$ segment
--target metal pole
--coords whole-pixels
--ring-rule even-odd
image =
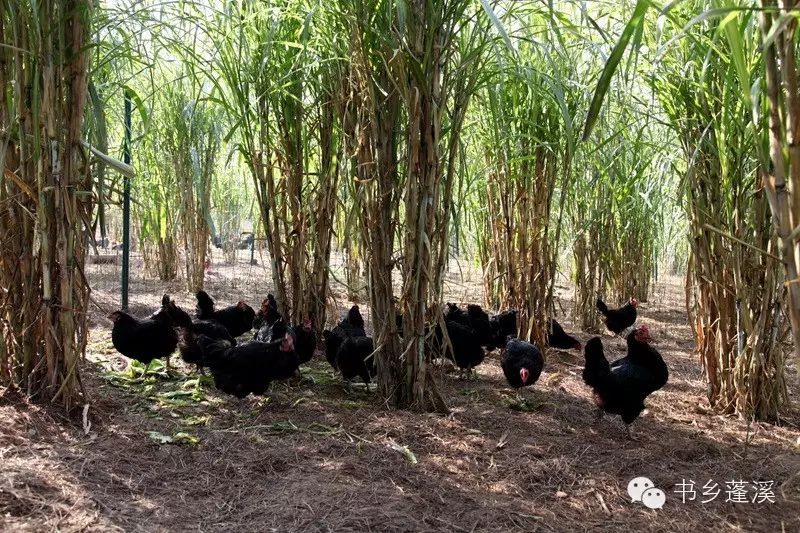
[[[124,175],[123,180],[123,220],[122,253],[121,306],[126,312],[128,308],[130,238],[130,178]],[[131,158],[131,98],[130,94],[126,89],[124,100],[124,115],[125,137],[123,156],[124,163],[130,164]]]
[[[250,265],[254,265],[254,249],[255,235],[253,232],[251,235],[252,237],[250,251],[251,251],[250,264]]]

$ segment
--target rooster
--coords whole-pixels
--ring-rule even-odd
[[[480,305],[472,304],[467,304],[467,315],[469,320],[469,324],[474,331],[480,345],[491,351],[497,347],[494,342],[489,315],[484,311]]]
[[[587,342],[585,349],[585,367],[583,371],[583,381],[592,388],[594,401],[598,408],[598,420],[602,417],[604,412],[620,415],[625,425],[626,435],[630,438],[630,424],[637,419],[644,408],[644,401],[649,395],[663,387],[668,381],[669,372],[664,360],[657,350],[650,345],[651,339],[647,326],[642,326],[627,335],[626,339],[628,350],[626,356],[610,364],[606,358],[601,339],[597,336]]]
[[[633,326],[637,318],[637,307],[640,302],[633,296],[625,305],[618,309],[610,309],[602,299],[598,298],[596,304],[597,309],[604,317],[603,321],[608,329],[617,335],[626,336],[623,332],[627,329]]]
[[[324,330],[323,335],[325,346],[326,358],[330,365],[338,371],[336,359],[338,351],[345,340],[351,337],[366,337],[363,318],[357,305],[353,305],[344,318],[331,330]]]

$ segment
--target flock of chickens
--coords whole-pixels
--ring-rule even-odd
[[[279,312],[274,298],[270,293],[257,312],[244,302],[220,309],[206,292],[197,292],[197,313],[193,318],[165,294],[158,312],[141,319],[119,310],[111,314],[113,346],[123,355],[149,365],[154,359],[168,359],[177,348],[183,360],[203,371],[209,369],[218,390],[239,397],[265,394],[273,381],[283,381],[300,374],[300,367],[311,360],[319,343],[311,320],[290,326]],[[633,298],[619,309],[609,309],[602,300],[597,299],[597,307],[610,331],[627,340],[627,355],[609,364],[600,337],[594,337],[583,346],[576,338],[568,335],[555,319],[548,322],[547,345],[553,348],[583,350],[585,358],[583,381],[592,389],[599,420],[605,412],[621,416],[629,438],[629,426],[643,411],[645,398],[668,383],[668,369],[661,355],[650,344],[651,340],[647,326],[635,327],[638,301]],[[545,367],[542,353],[536,345],[517,338],[517,311],[509,310],[490,317],[479,305],[468,305],[465,310],[449,302],[441,321],[429,331],[436,353],[442,353],[462,371],[468,373],[482,363],[488,350],[502,349],[501,367],[508,382],[515,389],[534,385]],[[373,339],[367,336],[364,319],[355,304],[334,328],[323,332],[326,359],[333,369],[341,373],[349,390],[352,379],[360,378],[368,388],[376,372]],[[236,338],[256,329],[253,339],[241,343]],[[402,315],[397,314],[397,326],[402,332]]]

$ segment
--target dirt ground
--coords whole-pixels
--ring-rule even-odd
[[[184,367],[174,378],[158,372],[144,379],[131,377],[124,359],[112,349],[107,314],[119,305],[118,265],[93,265],[88,270],[94,290],[90,350],[81,374],[92,400],[84,421],[80,408],[69,418],[48,405],[30,403],[12,390],[0,395],[0,531],[454,531],[800,531],[800,410],[792,406],[778,425],[747,423],[710,412],[686,319],[680,278],[662,279],[640,311],[671,371],[668,385],[647,400],[648,410],[632,427],[638,441],[625,440],[620,419],[607,417],[595,426],[590,393],[581,381],[581,354],[549,351],[545,370],[520,411],[493,353],[478,370],[477,380],[463,380],[444,367],[438,369],[441,388],[453,412],[448,416],[397,411],[381,404],[374,393],[358,387],[349,395],[321,357],[314,358],[302,383],[275,386],[270,397],[238,399],[224,395]],[[206,289],[225,305],[243,297],[256,305],[270,288],[262,256],[254,267],[245,253],[235,266],[212,265]],[[167,284],[136,274],[132,281],[131,310],[142,315],[154,309],[165,291],[193,309],[193,298],[176,283]],[[645,475],[666,493],[666,505],[657,511],[632,502],[627,492],[628,481]],[[448,300],[480,301],[478,273],[462,264],[448,280]],[[753,502],[752,481],[773,481],[774,502]],[[748,503],[726,502],[728,482],[746,482]],[[683,503],[675,487],[685,479],[695,481],[696,500]],[[798,370],[792,365],[787,371],[794,404],[798,404]],[[719,497],[705,504],[702,487],[711,481],[718,483]],[[606,336],[604,342],[610,357],[624,352],[624,343]],[[570,292],[562,286],[563,311],[570,311]],[[567,313],[562,322],[570,332],[573,324]],[[334,265],[335,276],[341,278],[341,265]]]

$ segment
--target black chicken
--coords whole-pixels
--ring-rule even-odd
[[[282,316],[278,310],[278,307],[274,295],[268,294],[267,298],[263,300],[260,308],[253,321],[253,328],[257,330],[266,325],[270,326],[276,322]]]
[[[353,305],[345,317],[337,326],[343,330],[348,335],[354,337],[366,337],[364,318],[362,316],[358,305]]]
[[[234,346],[238,342],[223,325],[214,320],[192,319],[188,313],[171,301],[168,311],[176,326],[190,329],[196,334],[201,334],[213,339],[227,341]]]
[[[494,350],[497,346],[501,346],[504,344],[495,345],[492,333],[492,329],[489,316],[479,305],[469,304],[467,307],[467,315],[469,319],[469,324],[474,331],[480,345],[490,350]]]
[[[446,303],[447,309],[444,316],[445,321],[453,322],[471,329],[475,338],[479,345],[485,347],[491,351],[496,347],[503,345],[505,341],[505,337],[503,337],[500,343],[496,343],[492,325],[488,314],[484,311],[480,305],[472,304],[468,304],[466,310],[462,310],[456,304]]]
[[[605,356],[601,339],[596,337],[587,342],[585,350],[585,367],[583,371],[583,381],[593,389],[593,399],[598,408],[598,419],[606,412],[621,416],[626,428],[626,434],[630,437],[629,425],[637,418],[645,407],[643,402],[647,396],[663,387],[668,382],[668,369],[661,355],[649,344],[651,340],[647,326],[642,326],[627,335],[627,356],[610,364]]]
[[[435,347],[435,351],[440,352],[444,349],[444,356],[451,361],[463,372],[470,373],[474,368],[482,363],[485,357],[485,352],[472,328],[455,321],[447,320],[446,322],[447,334],[452,346],[452,350],[444,346],[444,337],[440,326],[436,325],[435,338],[436,342]]]
[[[282,338],[270,343],[251,341],[232,346],[225,341],[211,339],[203,335],[191,336],[190,340],[202,354],[203,359],[211,370],[215,385],[220,390],[242,399],[249,394],[261,395],[266,393],[272,381],[284,380],[294,375],[299,365],[292,336],[288,333]]]
[[[348,338],[346,335],[335,333],[331,330],[325,329],[323,332],[323,339],[325,347],[325,358],[334,370],[338,370],[336,358],[338,351],[344,341]]]
[[[547,346],[554,348],[565,350],[573,349],[578,350],[582,350],[582,345],[579,340],[572,336],[568,335],[560,324],[554,319],[550,319],[548,322],[547,341]]]
[[[633,297],[625,305],[618,309],[609,309],[602,299],[598,298],[596,304],[597,309],[604,317],[603,321],[608,329],[615,334],[619,335],[628,328],[633,326],[637,318],[637,308],[639,301]]]
[[[294,332],[286,323],[282,317],[277,319],[277,320],[270,324],[265,321],[255,334],[253,339],[260,342],[270,342],[282,338],[286,333],[290,333],[294,338]]]
[[[512,337],[507,340],[501,363],[501,367],[509,384],[516,389],[527,386],[533,385],[538,379],[542,371],[544,364],[544,360],[540,351],[534,344]]]
[[[237,337],[251,330],[255,316],[255,311],[248,305],[244,301],[240,301],[236,304],[217,311],[215,309],[214,302],[206,292],[201,290],[197,292],[196,296],[197,300],[197,318],[205,320],[213,320],[223,325],[229,332],[231,336]]]
[[[452,303],[448,302],[446,305],[447,309],[444,314],[445,320],[453,321],[459,323],[463,325],[469,325],[469,318],[466,311],[459,308],[457,304]]]
[[[146,365],[145,374],[153,360],[162,358],[166,359],[167,368],[169,368],[169,358],[176,348],[178,343],[178,335],[174,327],[174,323],[167,310],[167,306],[170,300],[167,294],[162,299],[162,307],[155,313],[143,319],[136,318],[121,310],[111,313],[108,318],[113,321],[112,334],[112,343],[116,350],[126,357],[136,360]]]
[[[357,305],[353,305],[344,318],[331,330],[324,330],[323,335],[325,346],[326,359],[333,368],[341,373],[349,389],[351,380],[356,377],[361,377],[368,389],[371,379],[375,374],[374,356],[371,354],[374,350],[374,344],[372,339],[366,336],[364,320]]]
[[[363,318],[357,305],[353,305],[346,316],[331,330],[323,330],[323,337],[325,345],[326,359],[332,367],[336,370],[338,369],[336,359],[338,351],[345,340],[351,337],[366,337]]]
[[[178,347],[182,360],[188,364],[196,365],[201,372],[204,366],[201,352],[197,349],[195,344],[186,342],[187,331],[197,335],[203,335],[211,339],[227,341],[231,345],[236,345],[237,341],[222,324],[213,320],[192,319],[188,313],[165,295],[165,308],[176,326],[180,328],[182,332]]]
[[[307,319],[303,321],[302,325],[295,326],[296,337],[295,350],[297,351],[299,363],[304,364],[308,363],[312,358],[317,346],[317,337],[312,321]]]
[[[514,308],[489,317],[492,334],[492,341],[495,346],[503,346],[509,336],[518,336],[517,319],[517,312]]]
[[[279,318],[270,326],[264,323],[254,336],[254,340],[265,342],[272,342],[281,338],[287,333],[291,335],[297,352],[300,364],[305,364],[311,360],[317,345],[317,337],[311,320],[306,320],[301,324],[296,325],[292,327],[287,326],[283,318]]]
[[[372,338],[361,336],[352,336],[346,338],[341,344],[336,354],[335,359],[336,367],[341,373],[349,391],[351,381],[356,377],[360,377],[365,384],[368,391],[371,380],[376,374],[376,369],[374,359],[374,344]]]

